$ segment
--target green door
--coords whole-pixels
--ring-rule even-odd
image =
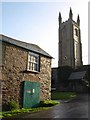
[[[38,82],[36,82],[24,81],[24,86],[23,99],[23,108],[27,108],[34,107],[38,106],[38,105],[40,102],[40,83]]]

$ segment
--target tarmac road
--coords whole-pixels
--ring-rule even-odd
[[[52,108],[48,110],[46,110],[39,112],[30,114],[28,113],[24,114],[21,116],[19,117],[22,118],[69,118],[68,120],[70,119],[71,120],[70,118],[72,118],[72,120],[74,120],[74,118],[84,118],[83,120],[85,119],[86,120],[86,118],[90,118],[89,115],[89,110],[90,100],[90,96],[87,94],[79,94],[75,100],[68,102],[66,102],[62,101],[61,104],[57,105]]]

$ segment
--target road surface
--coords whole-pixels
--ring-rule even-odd
[[[72,118],[72,120],[74,120],[74,118],[89,118],[89,110],[90,100],[90,96],[87,94],[79,94],[75,100],[68,102],[62,101],[61,104],[54,106],[55,107],[48,109],[50,110],[46,110],[39,112],[30,114],[28,113],[24,114],[21,116],[19,117],[22,118]]]

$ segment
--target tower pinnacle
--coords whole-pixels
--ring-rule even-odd
[[[77,21],[78,26],[80,26],[80,18],[78,14]]]
[[[62,21],[61,13],[59,11],[59,23],[63,22]]]
[[[70,19],[72,20],[73,16],[72,9],[70,7],[69,18]]]

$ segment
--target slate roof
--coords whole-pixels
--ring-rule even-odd
[[[85,77],[86,71],[83,71],[79,72],[75,72],[71,73],[68,79],[69,80],[79,80]]]
[[[36,53],[38,53],[45,56],[52,58],[52,56],[50,55],[42,49],[37,45],[29,43],[28,43],[14,39],[1,34],[0,35],[0,41],[1,39],[4,43],[5,42],[15,45],[19,47],[21,47],[28,50],[32,51]]]

